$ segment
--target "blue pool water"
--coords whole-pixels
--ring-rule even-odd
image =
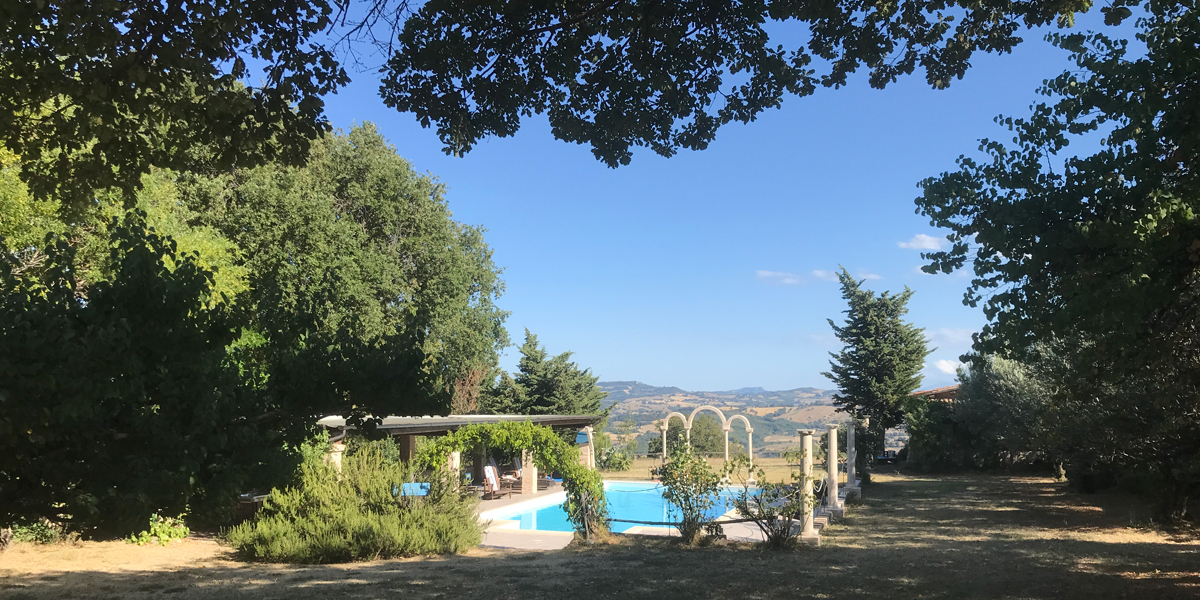
[[[655,483],[631,482],[605,482],[605,491],[608,504],[608,517],[615,519],[660,522],[671,522],[677,519],[670,514],[670,505],[662,498],[662,485]],[[552,504],[523,510],[520,505],[514,506],[511,512],[494,511],[488,514],[488,518],[520,521],[519,529],[550,531],[573,531],[572,526],[559,501]],[[721,493],[716,504],[708,516],[713,519],[732,509],[728,502],[733,492],[727,491]],[[610,531],[622,532],[639,525],[627,523],[610,523]]]

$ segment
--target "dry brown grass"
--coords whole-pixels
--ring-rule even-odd
[[[530,600],[583,600],[613,597],[636,599],[829,598],[1105,599],[1109,598],[1200,599],[1200,545],[1194,537],[1129,526],[1145,518],[1141,505],[1120,494],[1081,496],[1067,492],[1063,485],[1044,478],[988,476],[931,477],[878,474],[861,504],[851,506],[848,518],[826,530],[823,547],[782,554],[745,546],[681,548],[674,539],[614,535],[618,543],[552,552],[526,552],[479,549],[462,556],[374,562],[339,566],[298,567],[249,564],[236,561],[212,541],[195,540],[165,548],[108,543],[46,548],[22,546],[0,557],[0,599],[24,599],[173,597],[181,600],[227,598],[491,598]]]

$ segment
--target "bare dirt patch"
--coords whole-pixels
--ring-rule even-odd
[[[1140,504],[1121,494],[1082,496],[1067,492],[1063,485],[1044,478],[989,476],[930,477],[878,474],[861,504],[850,506],[848,519],[827,529],[824,547],[781,554],[744,546],[681,548],[670,538],[617,537],[617,543],[551,552],[526,552],[477,549],[465,555],[312,567],[250,564],[237,561],[213,541],[193,540],[165,547],[86,542],[76,547],[21,546],[0,557],[0,599],[125,598],[445,598],[584,599],[613,597],[660,600],[702,598],[924,598],[1013,599],[1200,598],[1200,543],[1188,533],[1166,533],[1139,527],[1146,514]]]

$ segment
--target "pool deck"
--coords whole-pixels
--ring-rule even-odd
[[[557,485],[548,489],[540,490],[533,494],[522,494],[518,491],[514,491],[513,495],[502,498],[491,500],[481,500],[476,510],[477,514],[497,509],[564,491],[562,485]]]
[[[558,550],[565,548],[573,538],[574,532],[523,530],[504,526],[508,521],[501,521],[490,525],[484,533],[481,546],[512,549],[541,551]],[[481,500],[476,510],[479,514],[562,492],[562,485],[558,485],[530,494],[515,492],[510,496],[493,500]]]

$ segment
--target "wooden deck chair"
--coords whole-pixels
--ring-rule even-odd
[[[510,491],[518,485],[521,474],[521,470],[518,466],[515,475],[509,474],[502,474],[494,458],[489,457],[489,463],[499,478],[500,483],[504,487],[508,487]]]
[[[502,486],[500,480],[497,476],[495,467],[489,465],[484,467],[484,476],[485,481],[484,490],[484,499],[496,499],[506,494],[511,496],[511,487]]]

